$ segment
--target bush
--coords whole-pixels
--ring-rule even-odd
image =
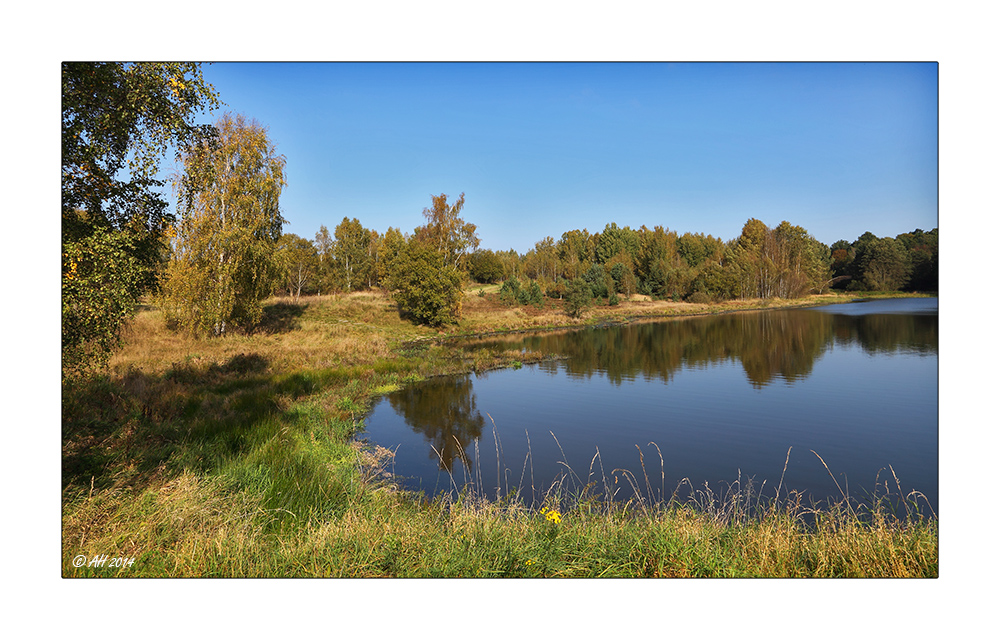
[[[401,317],[410,318],[419,323],[435,326],[457,322],[461,318],[462,275],[443,255],[420,241],[412,240],[402,248],[392,263],[390,281]]]
[[[687,302],[697,304],[707,304],[712,302],[712,299],[705,293],[700,291],[696,291],[688,296]]]

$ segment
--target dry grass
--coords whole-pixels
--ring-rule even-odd
[[[648,317],[666,317],[723,313],[750,309],[799,307],[841,302],[850,298],[837,294],[816,295],[794,300],[738,300],[707,304],[650,300],[640,294],[614,307],[593,306],[579,319],[572,319],[563,312],[561,301],[546,299],[542,307],[505,305],[492,292],[480,298],[476,285],[467,289],[461,322],[437,330],[414,325],[400,318],[390,296],[381,292],[360,292],[331,296],[304,297],[298,303],[286,298],[270,299],[265,306],[267,311],[262,328],[250,335],[234,334],[221,339],[197,338],[167,330],[161,313],[153,308],[140,312],[129,329],[124,347],[110,362],[111,370],[121,373],[132,367],[148,373],[162,373],[176,364],[201,365],[222,364],[241,354],[256,354],[267,360],[274,371],[365,365],[391,356],[402,344],[420,339],[528,329],[583,326],[596,323]]]
[[[595,307],[580,321],[569,320],[555,300],[541,307],[508,307],[473,290],[466,298],[462,323],[439,331],[401,321],[390,298],[377,292],[270,302],[262,331],[216,339],[194,338],[168,331],[158,310],[141,311],[103,381],[64,397],[64,459],[69,461],[63,506],[63,575],[192,576],[826,576],[859,575],[927,576],[937,574],[936,524],[907,526],[880,518],[864,523],[836,510],[810,530],[795,513],[774,509],[770,518],[732,518],[742,501],[727,506],[654,504],[637,500],[614,506],[577,497],[558,504],[563,518],[556,526],[523,503],[441,499],[427,503],[393,490],[384,471],[390,452],[347,446],[351,426],[373,396],[423,377],[506,365],[526,355],[494,353],[458,358],[434,339],[473,333],[588,324],[607,320],[723,312],[780,305],[749,301],[704,305],[633,299],[616,307]],[[136,556],[135,568],[121,572],[71,567],[73,557],[105,553]],[[841,296],[814,296],[780,307],[843,301]]]
[[[274,372],[368,364],[390,356],[393,349],[403,342],[433,335],[430,329],[415,326],[400,319],[390,299],[381,293],[359,292],[347,295],[304,297],[298,302],[278,298],[267,301],[265,319],[260,329],[250,335],[237,333],[221,338],[200,338],[167,329],[161,312],[154,309],[140,311],[128,331],[124,348],[111,359],[110,369],[120,373],[132,367],[148,373],[161,373],[178,364],[201,366],[226,363],[236,356],[251,353],[266,359]]]

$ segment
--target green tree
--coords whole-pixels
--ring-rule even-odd
[[[799,297],[813,290],[820,290],[830,283],[830,249],[810,236],[806,230],[784,221],[772,230],[759,220],[750,218],[744,226],[740,237],[734,242],[725,258],[727,278],[734,287],[733,295],[744,298]]]
[[[63,305],[62,328],[63,341],[62,346],[63,368],[68,373],[77,373],[104,362],[119,345],[121,329],[133,315],[135,304],[143,290],[143,279],[146,271],[135,254],[136,250],[130,235],[99,228],[83,239],[64,244],[62,290]],[[115,264],[115,269],[108,268],[108,264]]]
[[[877,291],[894,291],[903,287],[909,276],[909,266],[905,249],[901,242],[893,238],[886,237],[867,240],[857,251],[857,256],[855,260],[856,268],[861,275],[861,283],[866,290]]]
[[[277,254],[280,262],[283,275],[281,287],[298,301],[303,290],[313,291],[317,289],[320,267],[319,254],[313,243],[294,234],[286,233],[281,236],[277,244]]]
[[[783,221],[773,231],[778,247],[778,253],[781,270],[778,286],[778,296],[788,298],[800,297],[814,290],[818,293],[830,283],[831,271],[830,248],[815,239],[803,228]]]
[[[592,289],[590,283],[585,280],[581,277],[577,277],[570,282],[566,289],[564,308],[566,312],[570,317],[579,318],[590,305],[592,298]]]
[[[490,250],[477,250],[470,255],[468,260],[469,274],[476,282],[487,284],[495,283],[502,279],[504,274],[504,268],[503,263],[494,251]]]
[[[132,317],[139,297],[156,289],[157,277],[163,263],[165,233],[173,221],[162,193],[163,181],[158,179],[159,162],[170,146],[184,144],[199,130],[192,122],[197,113],[218,106],[218,92],[203,80],[200,65],[193,63],[72,63],[62,65],[62,280],[62,349],[64,372],[80,372],[103,364],[120,343],[121,330]]]
[[[262,300],[272,292],[275,281],[280,277],[281,264],[275,250],[284,221],[279,208],[280,193],[286,184],[284,174],[285,158],[277,153],[263,126],[240,115],[226,114],[217,124],[214,133],[185,148],[182,154],[183,172],[174,179],[183,216],[163,296],[164,310],[168,320],[194,333],[224,334],[234,326],[249,330],[262,316]]]
[[[393,267],[395,259],[405,248],[408,238],[397,228],[389,227],[379,240],[380,253],[383,257],[376,266],[376,278],[378,286],[391,291],[393,278]]]
[[[317,287],[320,293],[328,293],[335,290],[335,285],[334,266],[333,262],[334,256],[334,240],[325,226],[321,224],[319,232],[315,234],[314,245],[317,251],[318,261]]]
[[[333,248],[335,280],[339,288],[349,292],[367,286],[368,271],[374,266],[370,247],[372,239],[371,231],[364,228],[356,218],[352,219],[344,217],[341,223],[334,230],[335,240]]]
[[[595,252],[596,261],[602,264],[606,263],[614,257],[624,253],[630,256],[633,261],[638,257],[640,246],[640,241],[638,233],[627,226],[620,228],[613,222],[607,225],[599,235],[596,243]]]
[[[938,291],[938,232],[936,228],[926,233],[919,228],[911,232],[898,235],[897,240],[901,241],[907,252],[910,276],[905,288],[909,290],[924,291]]]
[[[564,232],[556,246],[557,255],[562,266],[563,273],[566,278],[570,279],[580,276],[589,269],[594,259],[594,247],[596,243],[595,239],[587,230],[583,229]]]
[[[552,237],[547,237],[535,243],[535,247],[525,255],[525,274],[532,279],[543,279],[549,281],[554,281],[561,271],[555,243]]]
[[[604,266],[607,272],[611,277],[614,283],[614,292],[625,294],[626,300],[637,291],[637,281],[634,274],[633,259],[629,253],[623,252],[613,257],[606,262]]]
[[[400,316],[431,326],[439,326],[456,322],[461,318],[462,284],[462,274],[448,258],[446,254],[415,237],[399,246],[398,252],[391,260],[389,268],[389,287],[398,306]]]

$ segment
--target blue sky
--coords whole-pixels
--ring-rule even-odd
[[[803,227],[823,243],[855,239],[867,230],[882,236],[938,226],[938,69],[935,63],[602,63],[215,63],[202,68],[227,105],[202,121],[212,121],[225,110],[242,113],[266,126],[278,152],[287,157],[287,187],[281,199],[287,231],[311,239],[323,224],[331,230],[345,215],[383,233],[390,226],[409,231],[421,224],[432,194],[467,195],[463,218],[477,225],[483,248],[527,252],[538,240],[580,227],[599,232],[609,221],[633,227],[661,225],[679,232],[703,232],[726,240],[738,236],[745,221],[753,216],[774,227],[784,219]]]

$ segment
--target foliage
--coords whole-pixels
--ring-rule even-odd
[[[633,258],[638,255],[640,242],[638,234],[627,226],[620,229],[614,222],[608,224],[598,236],[594,250],[594,255],[597,262],[607,263],[614,257],[624,253]]]
[[[68,373],[78,373],[105,365],[112,352],[118,350],[122,340],[122,329],[133,314],[141,291],[145,270],[135,254],[136,240],[133,235],[126,232],[98,228],[90,235],[64,246],[62,289],[62,347],[63,369]]]
[[[614,284],[614,292],[623,294],[628,298],[637,291],[637,283],[632,264],[632,258],[628,253],[622,252],[615,256],[604,265]]]
[[[335,227],[333,250],[333,280],[338,290],[349,291],[357,290],[364,287],[374,279],[371,274],[375,267],[372,257],[372,232],[364,228],[358,220],[345,218]]]
[[[533,280],[525,287],[521,285],[520,281],[516,278],[510,278],[505,280],[499,291],[500,300],[509,305],[513,304],[542,306],[544,296],[541,287],[537,281]]]
[[[919,228],[913,232],[897,236],[907,249],[910,266],[910,277],[906,289],[920,291],[938,291],[938,237],[937,228],[929,232],[924,232]]]
[[[78,371],[102,364],[119,344],[118,336],[130,318],[140,295],[154,290],[164,256],[163,236],[173,219],[160,190],[164,183],[156,178],[160,160],[170,146],[190,140],[197,130],[192,121],[197,113],[218,106],[217,91],[204,81],[199,63],[91,63],[69,62],[62,65],[62,172],[63,320],[63,359],[69,370]]]
[[[566,288],[565,299],[565,311],[570,317],[579,318],[590,305],[593,297],[591,285],[587,281],[580,277],[573,279]]]
[[[901,289],[907,281],[909,274],[910,268],[907,262],[907,255],[903,244],[898,240],[886,237],[873,239],[862,243],[856,248],[856,257],[854,263],[854,272],[858,277],[855,282],[859,282],[866,290],[881,291],[893,291]]]
[[[432,197],[432,207],[424,209],[423,214],[427,221],[425,225],[417,229],[415,234],[419,240],[444,255],[447,262],[457,269],[464,269],[465,255],[479,247],[479,241],[475,224],[465,222],[459,215],[465,203],[465,195],[463,192],[454,203],[449,206],[446,193]]]
[[[501,301],[509,305],[519,303],[522,292],[521,286],[519,280],[516,278],[510,278],[505,280],[499,290],[498,294]]]
[[[894,238],[889,237],[879,238],[870,232],[864,232],[853,244],[841,239],[833,244],[830,258],[833,272],[833,287],[855,291],[868,290],[893,291],[898,290],[921,291],[936,291],[938,287],[938,229],[925,232],[919,228],[911,232],[899,234]]]
[[[555,243],[552,237],[547,237],[535,243],[535,247],[524,257],[525,273],[532,279],[544,279],[548,281],[555,280],[559,272],[559,260]]]
[[[585,229],[564,232],[556,248],[558,256],[563,265],[564,278],[571,279],[580,276],[589,269],[594,260],[595,238]]]
[[[289,296],[294,296],[298,301],[303,289],[309,292],[318,290],[320,267],[320,260],[318,252],[313,243],[294,234],[287,233],[282,235],[277,244],[277,255],[282,269],[282,288],[286,290]]]
[[[402,251],[403,251],[408,240],[399,229],[390,227],[380,239],[379,243],[380,251],[384,258],[376,263],[376,281],[379,286],[387,290],[391,290],[392,286],[392,268],[395,257]]]
[[[607,298],[614,290],[614,281],[611,276],[606,271],[603,264],[593,264],[583,275],[583,280],[587,282],[591,288],[591,296],[594,298]]]
[[[478,250],[469,255],[468,259],[469,275],[477,282],[485,284],[492,284],[502,280],[504,273],[504,269],[503,264],[499,256],[493,250]]]
[[[330,292],[335,289],[334,269],[333,265],[334,253],[334,241],[325,225],[321,225],[319,232],[315,233],[314,245],[316,249],[318,261],[317,288],[321,294]]]
[[[761,220],[751,219],[746,223],[740,236],[729,248],[729,252],[725,254],[725,262],[733,289],[732,294],[741,298],[795,298],[823,288],[829,282],[829,249],[814,239],[802,228],[784,221],[774,229],[769,229]]]
[[[275,282],[281,273],[281,263],[275,250],[284,220],[280,214],[279,199],[284,183],[285,157],[277,154],[263,126],[240,115],[227,114],[217,123],[215,132],[186,147],[182,155],[184,172],[174,179],[183,216],[163,295],[164,312],[169,321],[197,334],[223,335],[234,326],[248,330],[262,317],[262,300],[272,293]]]
[[[461,318],[462,275],[445,254],[415,237],[399,247],[397,254],[392,259],[389,268],[389,287],[398,306],[401,317],[410,318],[421,324],[439,326],[456,322]]]

